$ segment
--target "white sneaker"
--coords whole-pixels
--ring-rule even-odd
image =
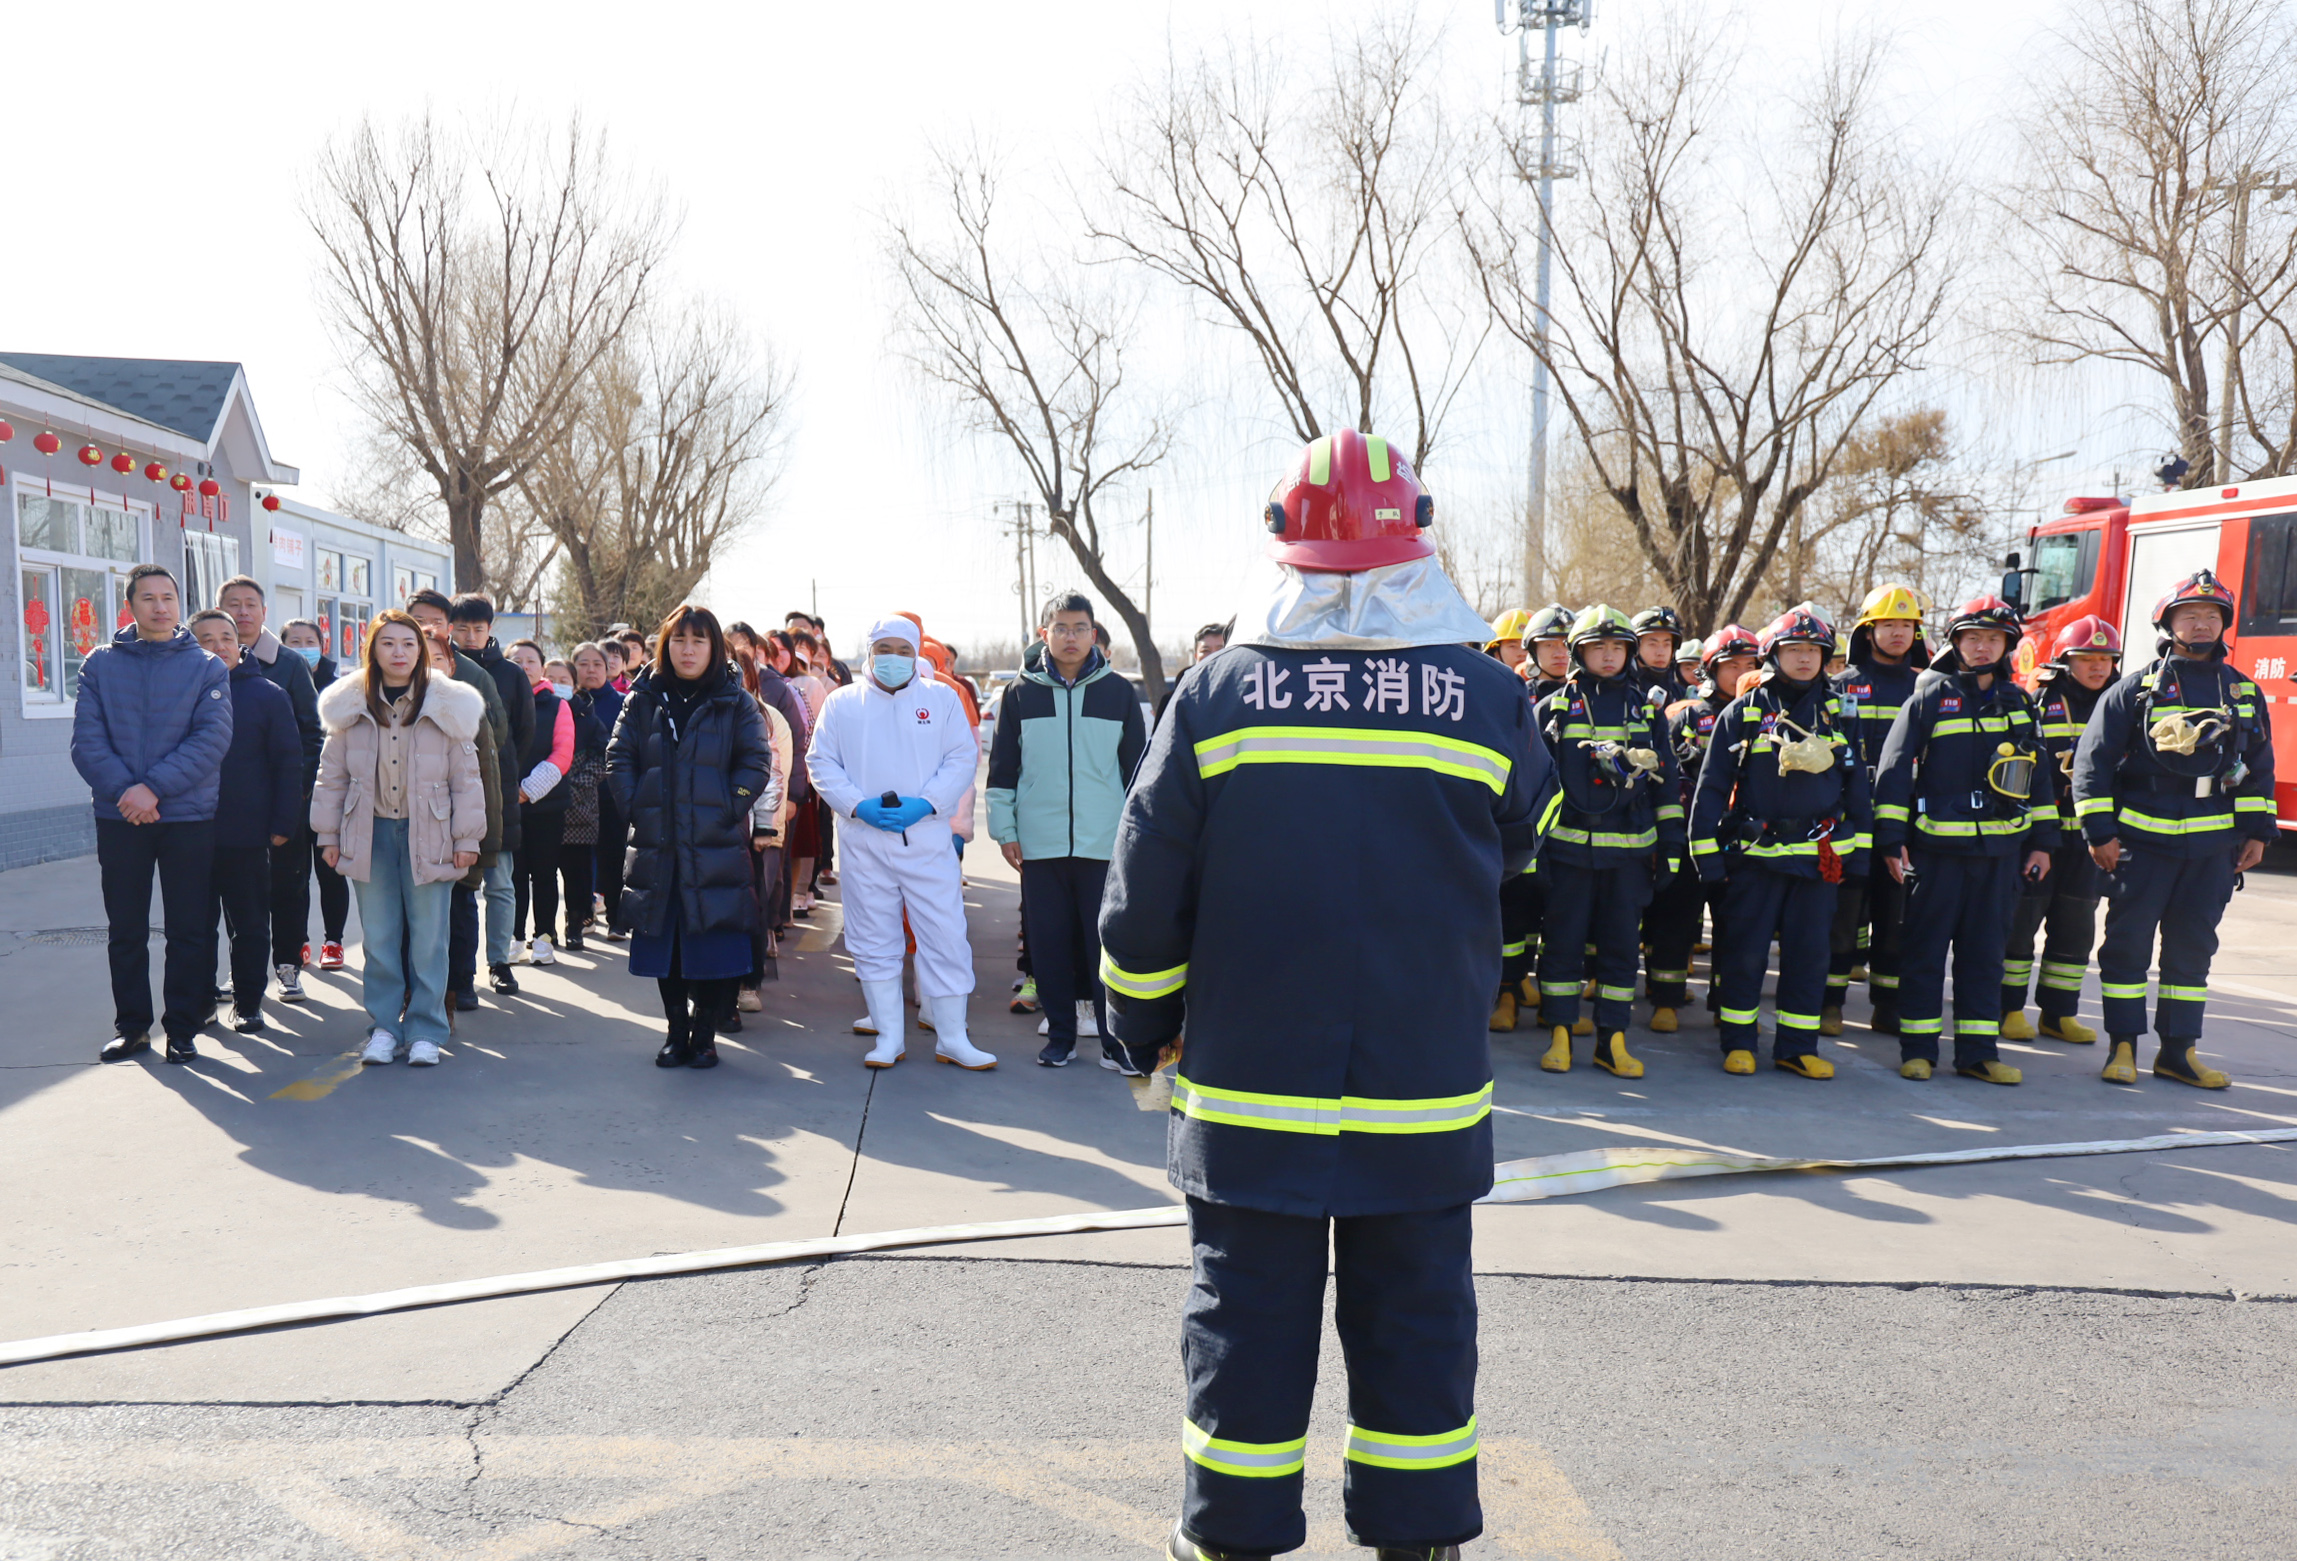
[[[360,1059],[363,1065],[389,1064],[394,1060],[398,1041],[396,1036],[380,1026],[371,1029]]]
[[[435,1066],[441,1059],[440,1049],[435,1043],[425,1040],[417,1040],[410,1045],[407,1061],[410,1066]]]
[[[275,966],[274,974],[278,983],[280,1001],[287,1003],[302,1003],[307,999],[300,983],[301,966],[291,964],[280,964]]]
[[[736,1005],[737,1011],[754,1013],[762,1011],[762,999],[758,989],[745,986],[738,990]]]
[[[514,939],[510,941],[508,956],[504,963],[513,964],[527,960],[529,948],[525,939]]]
[[[532,964],[540,966],[547,966],[556,963],[556,954],[550,939],[545,936],[538,936],[532,940],[529,957]]]
[[[1049,1036],[1049,1017],[1041,1017],[1036,1033],[1042,1036]]]
[[[1093,1003],[1089,1000],[1079,1000],[1076,1005],[1078,1020],[1078,1035],[1080,1039],[1098,1039],[1099,1033]]]

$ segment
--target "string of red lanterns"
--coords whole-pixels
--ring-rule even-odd
[[[194,486],[194,479],[182,472],[171,473],[163,463],[155,459],[142,465],[142,474],[148,481],[167,484],[179,493],[188,495]],[[34,447],[44,456],[57,454],[62,448],[62,439],[51,430],[45,429],[33,439]],[[136,458],[129,452],[122,449],[108,459],[112,469],[123,476],[133,474],[137,468]],[[78,460],[92,468],[107,463],[104,451],[96,443],[88,443],[77,451]],[[213,499],[221,494],[222,486],[215,478],[207,477],[197,480],[196,491],[202,499]],[[275,492],[260,496],[260,505],[267,512],[276,513],[282,508],[282,500]],[[15,433],[13,425],[0,418],[0,443],[11,442]]]

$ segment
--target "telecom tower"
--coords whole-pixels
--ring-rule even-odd
[[[1551,291],[1553,182],[1577,175],[1573,147],[1557,138],[1557,109],[1581,96],[1583,69],[1578,62],[1558,60],[1558,32],[1575,26],[1584,33],[1591,23],[1595,0],[1495,0],[1496,20],[1503,36],[1513,31],[1520,47],[1515,96],[1520,107],[1540,110],[1540,133],[1536,160],[1520,144],[1514,159],[1520,174],[1536,186],[1539,221],[1534,328],[1538,342],[1533,371],[1531,444],[1528,462],[1528,500],[1522,600],[1529,606],[1544,594],[1549,381],[1546,359]],[[1530,39],[1535,30],[1543,37],[1542,59],[1534,62]]]

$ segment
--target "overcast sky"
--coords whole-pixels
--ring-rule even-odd
[[[734,614],[763,619],[815,598],[843,647],[877,611],[906,606],[955,643],[1010,637],[1016,616],[1010,546],[992,531],[989,505],[1020,490],[983,452],[953,447],[887,348],[888,299],[875,215],[908,191],[929,139],[976,126],[1026,154],[1086,142],[1106,104],[1172,44],[1185,51],[1229,29],[1253,28],[1318,49],[1328,24],[1376,9],[1363,1],[1178,0],[1125,7],[992,0],[968,6],[519,4],[406,0],[389,8],[214,3],[203,6],[18,7],[9,17],[6,122],[14,169],[14,236],[0,251],[9,349],[244,361],[276,455],[303,467],[302,497],[325,504],[345,476],[348,416],[335,351],[313,307],[313,247],[296,205],[320,145],[361,116],[508,108],[549,121],[577,109],[610,134],[615,152],[683,211],[677,281],[727,299],[795,364],[799,394],[790,465],[770,522],[719,566],[708,594]],[[1929,134],[1957,138],[2001,107],[2020,48],[2053,11],[2047,0],[2007,0],[1981,9],[1926,0],[1844,5],[1768,0],[1750,10],[1750,91],[1824,29],[1875,15],[1897,30],[1906,63],[1894,87]],[[1248,426],[1219,459],[1183,461],[1158,485],[1157,631],[1167,645],[1232,608],[1239,563],[1257,547],[1256,513],[1288,452],[1266,426]],[[1490,0],[1420,7],[1445,29],[1447,91],[1463,116],[1498,108],[1515,49],[1494,30]],[[1497,492],[1519,468],[1523,392],[1510,369],[1465,416],[1478,444],[1458,479]],[[1610,0],[1581,50],[1630,34],[1648,4]],[[2087,443],[2062,487],[2130,455],[2128,434]],[[1040,556],[1046,584],[1073,576]]]

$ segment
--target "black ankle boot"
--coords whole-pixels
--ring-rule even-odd
[[[691,1059],[688,1022],[682,1017],[669,1019],[667,1040],[655,1057],[655,1065],[660,1068],[672,1068],[686,1066]]]

